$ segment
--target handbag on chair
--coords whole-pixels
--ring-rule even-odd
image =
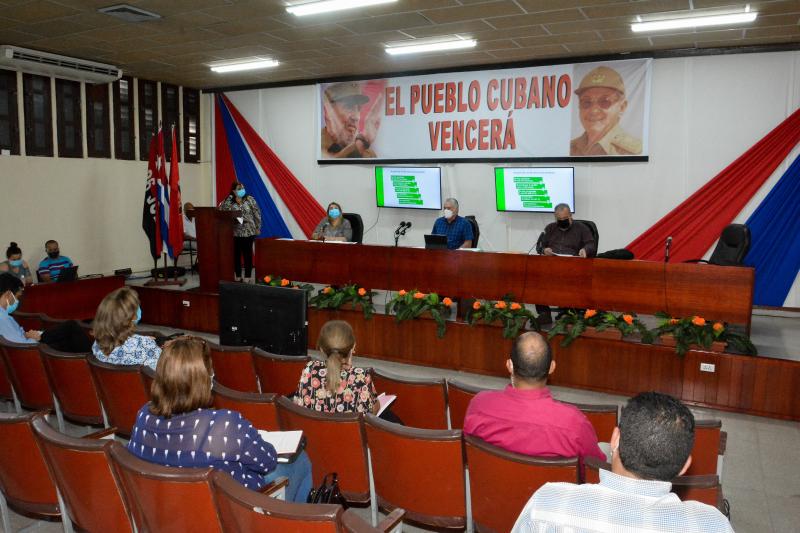
[[[347,503],[341,494],[338,482],[338,477],[337,473],[326,474],[319,487],[311,489],[307,498],[307,503],[339,504],[347,509]]]

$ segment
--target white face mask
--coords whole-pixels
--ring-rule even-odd
[[[453,217],[453,211],[449,209],[444,209],[443,214],[446,219],[449,219]]]

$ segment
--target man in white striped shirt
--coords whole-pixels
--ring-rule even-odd
[[[682,403],[668,395],[650,392],[637,395],[623,408],[618,428],[614,430],[611,441],[611,471],[600,470],[600,484],[547,483],[532,496],[517,521],[512,533],[639,533],[644,532],[659,533],[707,532],[734,533],[729,521],[716,508],[694,501],[681,502],[671,490],[670,480],[686,471],[691,463],[691,452],[694,442],[694,416]]]

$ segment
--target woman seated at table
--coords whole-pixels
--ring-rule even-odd
[[[99,361],[112,364],[125,365],[146,365],[155,369],[162,351],[153,337],[135,334],[135,328],[141,318],[141,309],[137,293],[129,287],[122,287],[108,294],[99,305],[92,325],[95,341],[92,347],[92,352]]]
[[[327,211],[327,216],[321,220],[313,232],[311,238],[314,240],[337,241],[351,241],[353,233],[351,225],[349,221],[343,217],[341,208],[339,204],[335,202],[331,202],[328,206]]]
[[[224,409],[213,410],[213,372],[210,351],[204,339],[191,336],[182,336],[165,343],[151,389],[151,401],[140,408],[127,449],[141,459],[166,466],[200,468],[209,466],[224,471],[244,486],[253,490],[260,490],[275,478],[285,476],[289,478],[285,500],[304,503],[312,486],[311,465],[305,450],[291,463],[278,463],[275,448],[261,438],[256,428],[238,412]]]
[[[355,347],[356,341],[352,327],[346,321],[334,320],[324,324],[320,332],[318,348],[326,359],[325,361],[310,361],[303,370],[294,399],[295,404],[320,412],[331,413],[377,413],[380,407],[375,387],[370,374],[366,369],[352,366],[352,357]]]
[[[11,242],[6,251],[7,260],[0,263],[0,273],[7,272],[13,275],[22,281],[24,285],[30,285],[33,281],[31,272],[26,261],[22,259],[22,251],[19,247],[16,242]]]

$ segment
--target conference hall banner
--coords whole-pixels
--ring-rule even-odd
[[[377,161],[517,160],[578,160],[586,158],[644,161],[648,155],[648,124],[652,59],[627,60],[449,73],[317,84],[319,118],[318,159],[321,164],[372,158]]]

